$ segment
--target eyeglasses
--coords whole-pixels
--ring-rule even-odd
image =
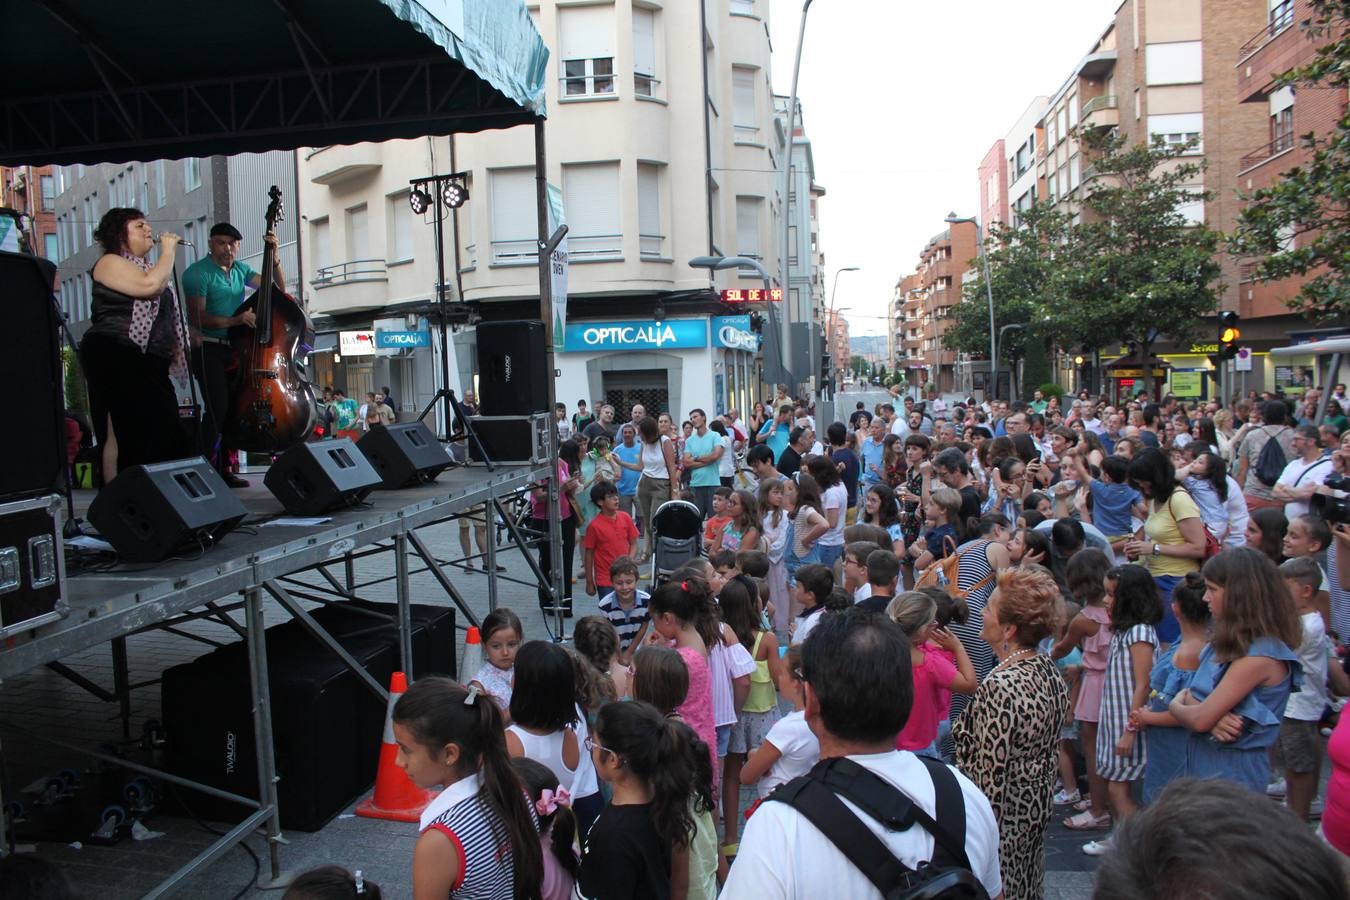
[[[593,751],[598,750],[609,753],[617,757],[620,755],[618,753],[600,744],[588,735],[584,740],[584,745],[588,751]]]

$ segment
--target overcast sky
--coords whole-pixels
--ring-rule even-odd
[[[849,307],[850,333],[884,333],[884,315],[896,281],[914,268],[925,242],[943,229],[947,212],[975,216],[978,200],[977,165],[995,140],[1004,137],[1035,95],[1053,95],[1107,26],[1121,0],[815,0],[808,16],[798,92],[813,151],[817,181],[828,191],[820,206],[821,243],[826,257],[826,304],[838,268],[856,265],[863,269],[839,276],[836,308]],[[801,7],[801,0],[770,0],[775,92],[789,94]]]

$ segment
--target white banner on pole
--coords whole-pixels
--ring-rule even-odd
[[[551,300],[553,315],[553,348],[556,353],[562,351],[567,319],[568,273],[568,240],[565,235],[550,256],[551,276]],[[550,237],[566,221],[562,193],[558,187],[548,183],[547,188],[549,204],[549,229]]]

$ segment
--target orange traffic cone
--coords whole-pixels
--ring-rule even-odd
[[[358,804],[355,814],[366,817],[408,822],[418,822],[422,812],[434,796],[434,792],[418,788],[396,763],[397,747],[392,728],[392,717],[395,703],[407,689],[407,678],[403,672],[394,672],[391,677],[389,702],[374,791],[371,797]]]
[[[467,685],[478,673],[483,663],[483,654],[480,629],[471,625],[467,630],[465,642],[464,652],[460,660],[459,673],[459,680],[461,684]]]

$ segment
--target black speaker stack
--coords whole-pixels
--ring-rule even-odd
[[[512,321],[480,322],[476,328],[479,379],[478,388],[479,410],[485,416],[526,416],[536,413],[548,412],[548,389],[544,327],[541,321],[517,320]]]

